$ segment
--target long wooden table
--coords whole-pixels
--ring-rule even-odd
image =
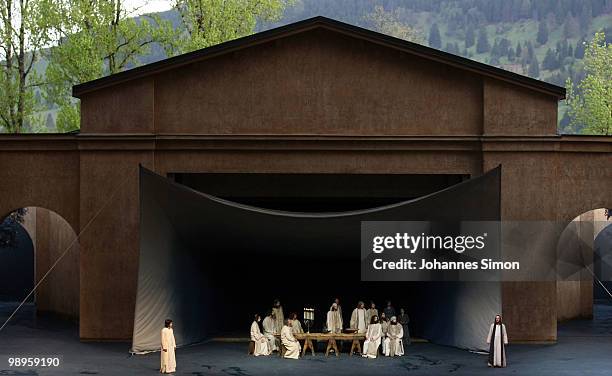
[[[314,346],[312,342],[313,340],[320,341],[327,341],[326,354],[327,357],[332,348],[335,352],[336,356],[339,356],[339,352],[337,344],[337,341],[352,341],[349,355],[352,355],[356,351],[361,354],[361,346],[360,341],[365,339],[365,334],[363,333],[309,333],[294,333],[294,337],[299,340],[304,340],[304,343],[302,351],[302,356],[306,354],[307,350],[310,349],[313,356],[315,354]]]

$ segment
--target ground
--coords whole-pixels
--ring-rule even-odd
[[[178,370],[177,375],[214,375],[237,376],[276,375],[373,375],[492,375],[612,375],[612,303],[598,304],[594,308],[595,316],[593,320],[577,320],[559,325],[559,343],[552,345],[510,345],[507,350],[509,367],[505,369],[487,369],[486,364],[486,355],[476,354],[463,350],[426,343],[416,343],[406,348],[407,356],[396,358],[379,358],[374,360],[343,354],[337,358],[333,356],[327,358],[320,353],[313,357],[308,355],[299,360],[285,360],[275,356],[255,358],[247,355],[247,345],[243,343],[229,343],[211,342],[177,350]],[[34,319],[32,307],[27,307],[9,326],[0,332],[0,375],[125,375],[156,375],[159,368],[159,353],[135,356],[128,355],[130,343],[81,343],[78,339],[78,330],[75,324],[50,318]],[[17,369],[8,367],[7,356],[24,354],[35,355],[60,354],[63,364],[59,369]],[[3,323],[14,305],[0,305],[0,318]],[[512,328],[508,328],[510,338]]]

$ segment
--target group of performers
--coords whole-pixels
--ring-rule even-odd
[[[368,358],[376,358],[382,343],[382,354],[390,357],[404,355],[404,345],[410,345],[410,340],[408,328],[409,319],[404,310],[400,310],[399,320],[395,314],[395,310],[389,301],[380,316],[374,303],[366,310],[363,302],[360,301],[352,312],[349,326],[350,332],[365,333],[362,356]],[[288,319],[284,319],[283,309],[279,301],[275,300],[272,310],[264,319],[262,325],[264,330],[262,334],[259,324],[262,320],[260,315],[256,314],[250,330],[250,336],[254,344],[254,356],[269,355],[274,351],[279,351],[276,335],[280,332],[280,341],[286,350],[284,357],[290,359],[298,359],[301,351],[301,346],[294,333],[304,333],[300,321],[295,313],[290,314]],[[496,315],[494,321],[490,327],[486,341],[489,347],[488,367],[503,367],[507,366],[505,347],[508,343],[507,331],[500,315]],[[175,355],[176,343],[173,331],[173,320],[167,319],[161,332],[161,373],[174,373],[176,369],[176,360]],[[327,314],[325,328],[327,332],[336,333],[341,333],[343,329],[342,310],[339,299],[335,299]]]
[[[404,309],[400,309],[400,313],[398,317],[391,302],[389,300],[380,315],[374,302],[370,302],[370,306],[367,310],[361,300],[352,312],[348,329],[349,332],[354,332],[365,335],[362,356],[375,359],[382,344],[382,353],[386,356],[400,356],[404,354],[404,345],[410,345],[410,339],[408,326],[409,318]],[[293,334],[303,333],[303,329],[296,313],[291,313],[286,320],[280,300],[276,299],[272,308],[262,322],[263,334],[260,328],[261,316],[256,314],[250,330],[251,340],[255,343],[254,356],[269,355],[273,352],[280,350],[279,341],[277,337],[280,333],[280,341],[286,350],[284,357],[290,359],[298,359],[302,347]],[[324,331],[330,333],[341,333],[345,330],[340,301],[336,298],[327,313]]]

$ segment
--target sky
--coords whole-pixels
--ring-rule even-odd
[[[165,11],[171,9],[173,4],[174,4],[175,0],[125,0],[125,7],[129,12],[134,11],[136,15],[147,13],[151,13]]]

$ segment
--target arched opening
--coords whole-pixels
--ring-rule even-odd
[[[579,332],[583,335],[593,334],[600,335],[604,332],[608,334],[609,330],[603,330],[599,325],[612,319],[612,209],[598,208],[583,213],[574,218],[565,228],[561,234],[558,247],[560,258],[557,266],[559,278],[557,282],[557,307],[558,333],[560,337]],[[569,258],[574,261],[568,263]]]
[[[25,298],[25,303],[14,317],[15,321],[31,318],[41,314],[49,315],[74,320],[79,316],[79,246],[76,233],[70,224],[59,214],[49,209],[38,207],[24,207],[13,211],[4,216],[0,222],[0,301],[3,323]],[[28,296],[35,287],[35,292]]]

